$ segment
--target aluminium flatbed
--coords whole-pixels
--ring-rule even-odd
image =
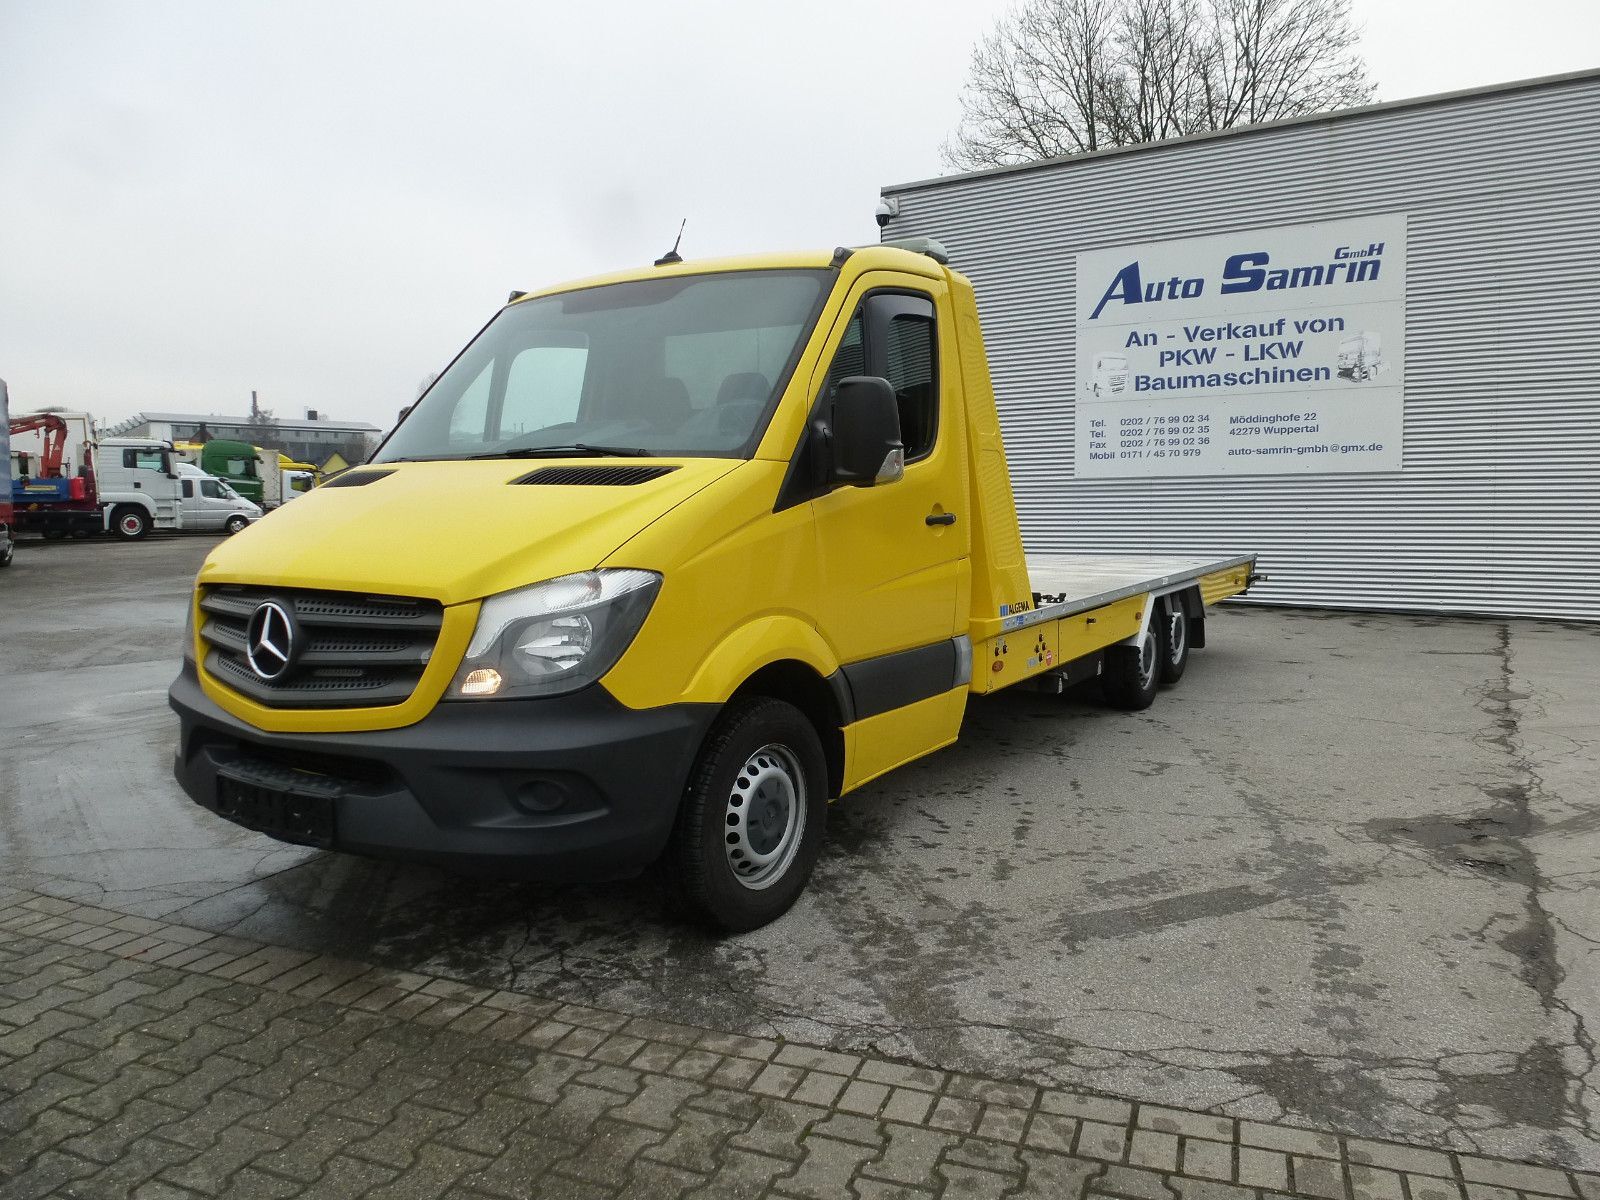
[[[1103,654],[1112,647],[1136,645],[1153,626],[1180,613],[1185,619],[1184,643],[1174,652],[1186,657],[1189,646],[1204,646],[1204,608],[1223,598],[1244,592],[1255,578],[1253,553],[1220,558],[1072,554],[1027,554],[1025,561],[1032,597],[1027,603],[1006,605],[997,616],[972,622],[974,665],[969,686],[972,692],[988,693],[1034,678],[1062,687],[1101,674]]]

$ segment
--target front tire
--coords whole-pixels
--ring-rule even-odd
[[[827,771],[818,735],[808,719],[792,705],[764,696],[733,702],[712,729],[691,772],[669,852],[669,866],[688,905],[707,922],[729,932],[751,931],[776,919],[793,905],[809,878],[820,852],[827,811]]]
[[[241,515],[237,514],[229,517],[225,525],[225,532],[230,536],[234,535],[244,530],[248,525],[248,520]]]
[[[1148,708],[1154,701],[1160,682],[1160,640],[1154,619],[1135,645],[1115,645],[1106,650],[1101,681],[1105,699],[1114,707],[1129,711],[1138,711]]]
[[[150,528],[149,516],[142,509],[131,505],[125,505],[113,510],[112,531],[123,540],[138,540],[147,536]]]

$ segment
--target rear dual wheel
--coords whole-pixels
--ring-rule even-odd
[[[1191,647],[1188,615],[1180,605],[1175,605],[1170,612],[1157,611],[1135,644],[1114,646],[1106,650],[1102,678],[1102,690],[1108,702],[1115,707],[1129,711],[1139,711],[1151,706],[1160,687],[1176,683],[1185,671]]]

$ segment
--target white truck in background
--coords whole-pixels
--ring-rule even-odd
[[[143,538],[153,529],[182,529],[181,491],[171,443],[141,438],[96,439],[93,418],[87,413],[41,412],[10,417],[10,485],[16,528],[54,538],[110,532],[128,541]]]

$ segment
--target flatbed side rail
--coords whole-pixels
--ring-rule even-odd
[[[1054,599],[1048,594],[1043,595],[1035,608],[1030,611],[1003,618],[1000,625],[1001,632],[1009,632],[1093,610],[1132,596],[1150,593],[1159,593],[1197,584],[1204,578],[1239,567],[1253,568],[1256,556],[1248,554],[1206,563],[1201,566],[1132,582],[1090,595]]]

